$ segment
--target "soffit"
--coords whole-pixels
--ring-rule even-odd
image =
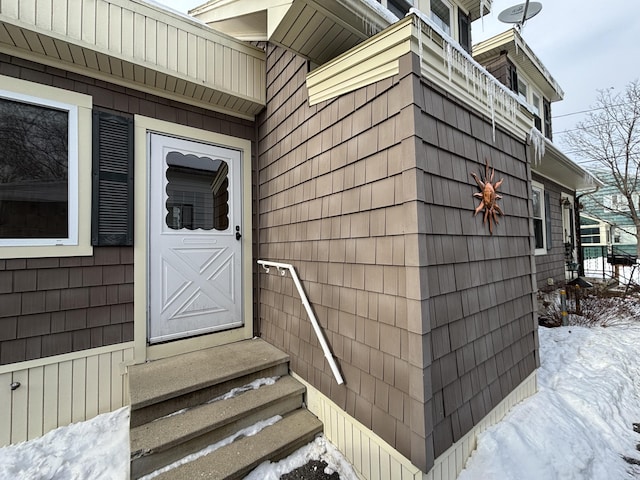
[[[488,13],[490,13],[492,5],[492,0],[458,0],[456,3],[461,6],[464,10],[468,11],[471,21],[473,21]]]
[[[571,160],[563,153],[549,140],[545,138],[545,148],[543,157],[538,161],[532,162],[532,170],[537,173],[551,180],[575,191],[603,185],[601,181],[578,165]]]
[[[348,0],[295,0],[284,2],[276,0],[267,0],[263,2],[215,0],[190,11],[191,15],[211,26],[235,37],[250,40],[267,40],[291,50],[317,64],[322,65],[386,28],[398,19],[376,1]],[[255,26],[261,24],[261,30],[257,34]],[[243,23],[245,28],[243,33],[241,28]]]
[[[544,96],[551,101],[557,101],[563,99],[564,93],[560,86],[515,29],[511,29],[473,46],[472,52],[474,58],[481,64],[485,64],[489,61],[499,56],[501,52],[506,51],[508,56],[515,65],[519,71],[524,71],[527,77],[531,79],[537,88],[541,90]]]
[[[36,0],[3,0],[0,15],[0,51],[13,55],[148,92],[163,97],[246,118],[252,118],[266,105],[265,56],[263,51],[220,33],[193,19],[141,0],[97,0],[90,2],[74,0],[57,0],[53,2],[43,2]]]

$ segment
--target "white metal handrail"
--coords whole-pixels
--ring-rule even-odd
[[[285,276],[287,270],[290,272],[308,316],[311,322],[319,342],[323,350],[325,357],[329,364],[336,380],[340,386],[344,381],[330,349],[307,297],[299,278],[293,265],[289,264],[263,260],[258,260],[257,263],[261,265],[268,274],[270,267],[276,267],[281,276]]]

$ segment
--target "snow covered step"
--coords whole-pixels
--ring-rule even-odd
[[[131,428],[136,427],[181,409],[196,406],[220,395],[232,389],[246,384],[256,379],[284,375],[288,374],[288,355],[260,339],[253,339],[198,351],[129,367],[129,384],[131,407]]]
[[[131,451],[131,478],[138,478],[223,439],[238,431],[254,424],[259,421],[278,415],[283,416],[302,407],[305,388],[301,383],[289,376],[285,376],[270,384],[262,385],[255,389],[248,390],[230,398],[204,404],[190,409],[183,413],[167,417],[133,428],[130,433]]]
[[[322,424],[314,415],[303,409],[299,409],[271,425],[267,426],[254,435],[250,436],[241,436],[233,442],[195,460],[163,473],[154,478],[161,480],[223,479],[232,479],[241,478],[266,460],[276,461],[288,455],[297,449],[313,440],[316,435],[322,431]]]

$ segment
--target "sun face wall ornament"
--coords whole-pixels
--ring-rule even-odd
[[[489,167],[489,161],[485,158],[485,172],[484,181],[480,180],[475,173],[471,174],[481,191],[473,194],[474,197],[481,199],[480,204],[475,208],[474,216],[484,210],[483,224],[488,221],[491,236],[493,232],[493,223],[498,224],[498,215],[505,215],[497,202],[503,197],[497,193],[498,188],[501,186],[504,180],[502,178],[497,182],[493,183],[495,174],[495,170]]]

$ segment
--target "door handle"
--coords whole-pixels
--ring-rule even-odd
[[[240,240],[242,236],[240,232],[240,227],[238,226],[235,227],[236,231],[235,234],[236,240]]]

